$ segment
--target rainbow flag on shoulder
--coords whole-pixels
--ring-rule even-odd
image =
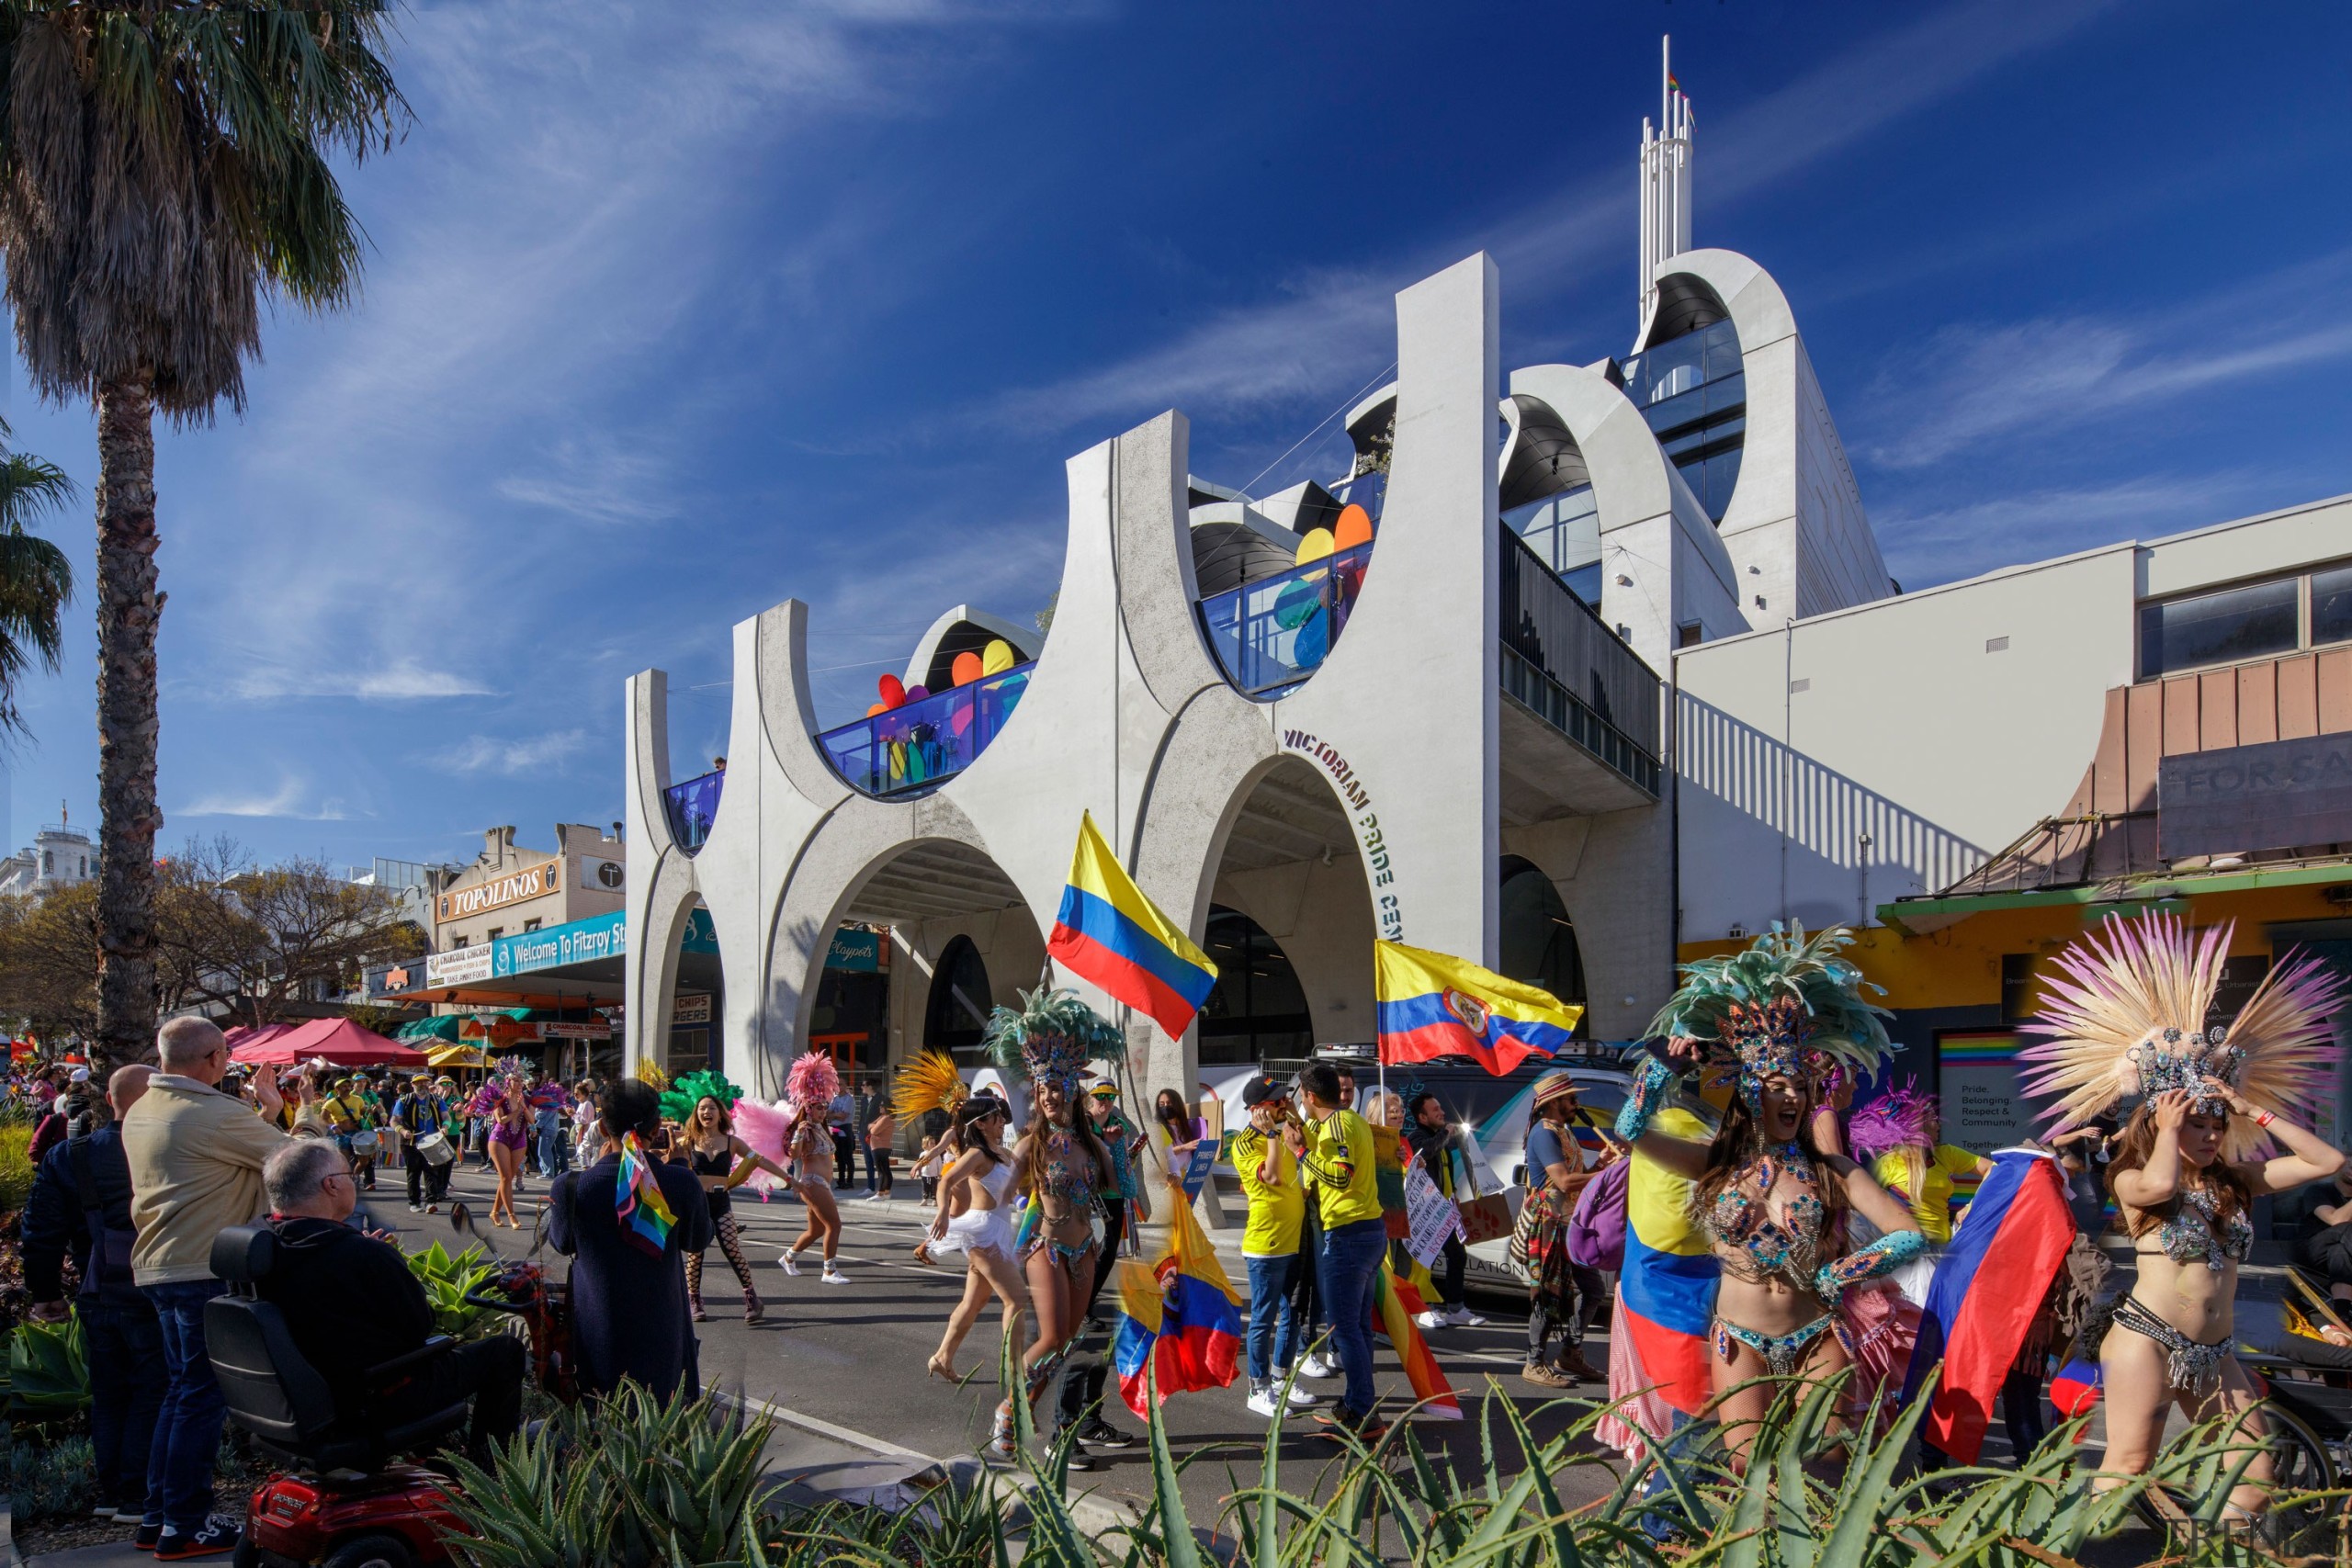
[[[1217,976],[1217,967],[1133,882],[1086,812],[1057,920],[1046,943],[1049,958],[1114,998],[1153,1018],[1171,1038],[1180,1038],[1207,998]]]
[[[1459,958],[1381,939],[1375,942],[1376,1030],[1379,1059],[1384,1063],[1418,1062],[1442,1055],[1468,1055],[1495,1076],[1508,1074],[1530,1055],[1552,1055],[1568,1043],[1583,1008],[1560,1002],[1540,987],[1511,980]]]
[[[660,1258],[666,1249],[668,1235],[677,1221],[656,1180],[652,1164],[635,1133],[625,1137],[616,1183],[616,1214],[623,1237],[650,1256]]]

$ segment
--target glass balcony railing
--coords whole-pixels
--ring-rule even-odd
[[[691,854],[699,849],[707,838],[716,816],[725,776],[723,771],[716,771],[669,786],[663,791],[665,811],[673,840]]]
[[[869,795],[885,796],[933,787],[968,767],[994,739],[1022,698],[1035,664],[1032,661],[825,732],[816,738],[838,773],[854,787]]]
[[[1304,681],[1320,665],[1337,641],[1360,592],[1373,545],[1366,543],[1204,600],[1199,606],[1210,641],[1227,677],[1239,691],[1254,698],[1271,697]]]

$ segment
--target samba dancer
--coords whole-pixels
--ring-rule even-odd
[[[1022,994],[1022,1010],[998,1007],[991,1014],[985,1041],[1002,1071],[1026,1071],[1036,1114],[1012,1152],[1017,1185],[1029,1200],[1017,1250],[1037,1320],[1037,1334],[1022,1358],[1023,1379],[1019,1393],[1033,1407],[1068,1359],[1106,1235],[1100,1193],[1116,1185],[1116,1169],[1090,1117],[1078,1107],[1080,1077],[1090,1058],[1119,1062],[1126,1046],[1122,1033],[1069,992],[1042,987]],[[1010,1393],[999,1407],[988,1450],[994,1458],[1010,1460],[1016,1450],[1013,1394]]]
[[[2025,1091],[2063,1096],[2052,1115],[2060,1127],[2086,1122],[2127,1096],[2144,1096],[2115,1142],[2107,1181],[2135,1250],[2136,1277],[2100,1347],[2108,1444],[2098,1484],[2113,1488],[2153,1464],[2169,1411],[2177,1404],[2192,1422],[2233,1413],[2248,1440],[2267,1435],[2256,1389],[2231,1350],[2238,1270],[2252,1248],[2252,1201],[2335,1175],[2346,1156],[2281,1113],[2285,1107],[2311,1104],[2332,1080],[2337,1055],[2330,1021],[2342,990],[2319,960],[2305,956],[2275,964],[2229,1026],[2206,1026],[2234,929],[2230,922],[2192,934],[2179,919],[2153,911],[2136,920],[2113,919],[2060,955],[2039,1020],[2026,1027],[2049,1038],[2020,1054],[2036,1067]],[[2272,1471],[2268,1450],[2259,1446],[2227,1506],[2230,1517],[2251,1518],[2264,1508]]]
[[[808,1050],[795,1059],[786,1077],[786,1095],[795,1117],[786,1147],[793,1175],[792,1187],[807,1207],[808,1217],[801,1234],[778,1259],[786,1275],[798,1276],[800,1253],[821,1239],[822,1284],[848,1284],[848,1277],[838,1269],[835,1259],[842,1226],[834,1195],[835,1145],[826,1124],[830,1108],[841,1089],[838,1072],[830,1055]]]
[[[1023,1314],[1029,1306],[1027,1288],[1014,1257],[1017,1243],[1005,1206],[1018,1170],[1001,1141],[1011,1114],[1005,1102],[985,1093],[967,1099],[954,1111],[947,1138],[952,1160],[939,1180],[939,1213],[928,1234],[931,1256],[959,1249],[966,1258],[967,1272],[964,1295],[951,1313],[939,1347],[926,1363],[928,1372],[956,1382],[955,1356],[993,1294],[1002,1304],[1004,1337],[1018,1352]]]
[[[1645,1057],[1615,1128],[1639,1153],[1695,1184],[1690,1208],[1721,1265],[1710,1361],[1716,1412],[1736,1462],[1741,1463],[1781,1379],[1817,1384],[1849,1366],[1853,1348],[1836,1309],[1846,1290],[1892,1271],[1918,1253],[1923,1241],[1910,1213],[1855,1162],[1818,1141],[1825,1131],[1835,1145],[1835,1118],[1817,1119],[1817,1075],[1808,1057],[1855,1075],[1876,1068],[1891,1050],[1877,1010],[1862,999],[1860,973],[1838,954],[1853,939],[1837,927],[1807,939],[1801,927],[1785,932],[1777,925],[1744,952],[1683,964],[1681,986],[1650,1027],[1667,1039],[1666,1058]],[[1700,1067],[1711,1045],[1736,1061],[1737,1089],[1711,1145],[1649,1130],[1680,1070]],[[1838,1255],[1838,1223],[1850,1209],[1885,1233],[1861,1249]]]

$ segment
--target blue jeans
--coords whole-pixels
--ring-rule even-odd
[[[167,1376],[149,1456],[148,1488],[152,1506],[160,1494],[162,1523],[185,1535],[201,1529],[214,1503],[213,1473],[227,1408],[206,1349],[203,1318],[205,1303],[227,1291],[223,1282],[210,1279],[140,1287],[154,1305]]]
[[[1297,1336],[1291,1292],[1301,1259],[1295,1252],[1282,1257],[1246,1257],[1250,1294],[1250,1311],[1246,1344],[1249,1375],[1253,1382],[1268,1380],[1291,1367]]]
[[[150,1474],[153,1438],[169,1376],[163,1336],[154,1309],[143,1301],[114,1303],[85,1296],[76,1305],[85,1333],[92,1400],[91,1422],[97,1498],[126,1508],[143,1501],[146,1514],[160,1517],[163,1499]]]
[[[1374,1217],[1324,1231],[1319,1270],[1319,1292],[1331,1325],[1330,1343],[1344,1373],[1342,1413],[1358,1420],[1371,1415],[1377,1399],[1374,1380],[1374,1353],[1368,1315],[1374,1282],[1388,1245],[1385,1222]]]
[[[550,1179],[563,1169],[562,1157],[562,1144],[559,1116],[551,1110],[541,1110],[535,1115],[537,1156],[540,1176]]]

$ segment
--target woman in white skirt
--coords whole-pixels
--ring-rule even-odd
[[[1014,1168],[1001,1141],[1010,1112],[1004,1101],[986,1093],[969,1098],[956,1108],[947,1137],[950,1162],[939,1181],[939,1213],[927,1245],[932,1258],[960,1249],[967,1263],[967,1290],[949,1317],[940,1348],[926,1364],[930,1372],[956,1382],[955,1355],[993,1293],[1003,1304],[1005,1336],[1019,1357],[1022,1315],[1029,1307],[1027,1289],[1013,1257],[1014,1235],[1005,1205],[1014,1179]]]

